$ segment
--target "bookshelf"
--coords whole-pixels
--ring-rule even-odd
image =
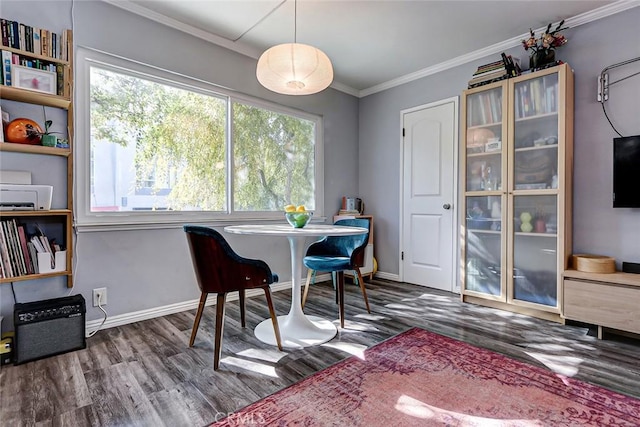
[[[571,223],[573,136],[573,73],[566,63],[557,66],[464,91],[462,107],[464,122],[461,152],[462,156],[463,186],[461,232],[462,264],[461,285],[463,301],[494,307],[562,322],[562,273],[566,269],[571,249]]]
[[[72,72],[73,54],[73,39],[71,30],[65,30],[56,36],[52,31],[38,29],[17,23],[18,29],[25,28],[24,32],[20,31],[17,37],[4,29],[17,24],[2,18],[2,45],[0,49],[3,53],[2,80],[0,87],[0,97],[3,112],[11,113],[12,103],[49,107],[62,110],[66,116],[66,133],[58,137],[68,140],[68,147],[50,147],[4,142],[0,143],[0,153],[12,153],[32,159],[37,164],[39,160],[34,156],[55,156],[63,158],[66,165],[66,175],[62,180],[65,184],[64,188],[53,188],[54,193],[61,191],[66,192],[66,204],[62,206],[55,206],[50,210],[0,210],[0,223],[6,228],[9,224],[23,225],[27,237],[37,234],[36,229],[41,229],[48,238],[60,246],[60,250],[41,259],[41,254],[35,255],[38,260],[55,260],[55,267],[43,261],[39,272],[12,271],[12,276],[8,278],[7,269],[3,268],[0,283],[16,282],[54,277],[66,276],[67,287],[73,287],[72,265],[73,249],[73,131],[74,127],[72,94],[73,90]],[[26,67],[56,69],[56,93],[46,93],[19,87],[7,85],[6,73],[12,71],[12,64]],[[41,111],[34,109],[34,120],[40,123]],[[27,256],[20,245],[16,250],[22,251],[22,260],[26,262]],[[36,33],[45,37],[35,44]],[[20,244],[20,236],[13,236],[19,240],[12,244]],[[5,240],[3,245],[7,251],[8,242]],[[48,184],[45,182],[34,182],[34,184]],[[7,64],[6,58],[10,58],[11,63]],[[19,257],[15,250],[13,255]],[[11,116],[10,120],[18,117]]]

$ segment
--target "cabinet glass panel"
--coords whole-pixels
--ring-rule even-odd
[[[501,295],[501,227],[501,213],[502,205],[500,196],[475,196],[466,198],[465,245],[466,262],[465,289],[476,292],[497,296]]]
[[[501,184],[502,128],[502,86],[494,89],[468,95],[467,100],[467,124],[466,147],[467,164],[466,179],[466,190],[471,191],[499,189]]]
[[[558,227],[557,204],[556,196],[514,196],[514,210],[513,227],[514,233],[513,258],[514,262],[513,281],[513,299],[557,307],[557,233]]]
[[[558,188],[558,78],[557,73],[520,82],[515,85],[514,162],[514,189],[535,189]]]

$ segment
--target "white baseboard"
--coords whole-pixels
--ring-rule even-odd
[[[195,299],[178,303],[112,316],[108,316],[104,324],[101,328],[102,319],[93,320],[86,322],[86,328],[87,334],[91,333],[97,329],[105,329],[124,325],[180,312],[196,309],[200,299]],[[283,282],[271,285],[271,291],[274,292],[291,289],[291,282]],[[331,280],[331,273],[316,275],[316,282],[322,282]],[[263,295],[263,291],[259,289],[247,290],[246,296],[251,297],[259,295]],[[383,272],[384,278],[379,271],[376,276],[387,279],[393,280],[398,275],[393,275]],[[228,296],[227,301],[234,301],[238,299],[238,293],[232,293]],[[210,297],[207,301],[206,306],[210,306],[215,305],[216,299]],[[306,277],[301,279],[303,284],[306,282]]]
[[[377,271],[374,275],[374,277],[377,277],[383,279],[394,281],[400,281],[399,276],[398,274],[387,273],[385,272]]]
[[[196,309],[200,299],[195,299],[178,303],[113,316],[108,316],[107,319],[101,329],[105,329],[150,319],[189,310]],[[85,326],[88,334],[99,328],[102,321],[102,319],[87,321]],[[284,282],[271,285],[271,291],[275,292],[283,290],[291,289],[291,282]],[[264,293],[260,288],[246,291],[246,297],[251,297],[259,295],[264,295]],[[238,299],[238,294],[234,292],[228,295],[227,301],[234,301]],[[216,304],[216,298],[209,298],[205,306],[211,306]]]

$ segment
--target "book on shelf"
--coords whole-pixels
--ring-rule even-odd
[[[11,263],[9,256],[9,252],[8,243],[5,237],[4,228],[0,223],[0,258],[2,259],[3,271],[3,277],[13,277],[13,271]]]
[[[0,84],[12,87],[15,83],[11,70],[12,64],[56,73],[56,95],[70,98],[71,87],[69,83],[71,79],[71,71],[69,66],[58,61],[69,61],[73,40],[72,31],[68,29],[59,34],[53,32],[49,30],[29,26],[5,19],[0,19],[2,47],[2,70],[0,74]],[[5,48],[18,49],[18,52]]]
[[[5,269],[3,259],[1,255],[2,248],[2,244],[0,240],[0,279],[6,277],[5,273]]]
[[[38,253],[34,245],[31,241],[27,241],[27,245],[29,252],[33,265],[33,269],[35,274],[39,273],[39,267],[37,253]]]
[[[16,261],[16,256],[12,242],[11,236],[7,221],[2,221],[2,234],[3,232],[5,242],[6,242],[9,260],[11,267],[12,272],[12,277],[19,275],[19,270]]]
[[[17,254],[21,275],[26,275],[28,270],[27,269],[25,255],[22,250],[16,219],[12,219],[10,224],[11,228],[11,231],[15,248]]]
[[[479,74],[474,74],[470,80],[478,80],[488,76],[494,75],[501,72],[501,73],[505,73],[506,69],[503,67],[499,67]]]
[[[32,264],[30,255],[27,244],[26,230],[26,226],[23,224],[18,224],[17,229],[21,248],[24,259],[26,266],[26,274],[34,274],[33,264]]]
[[[12,85],[11,69],[12,59],[12,55],[10,51],[1,50],[2,62],[3,85],[10,86]]]
[[[6,244],[9,262],[11,269],[12,273],[10,277],[15,277],[21,275],[21,271],[19,265],[20,264],[14,243],[14,239],[11,232],[10,221],[2,221],[1,225],[2,229],[3,239]]]
[[[49,35],[47,30],[43,29],[42,31],[41,29],[41,54],[45,56],[48,56],[49,46]]]
[[[47,266],[43,267],[45,272],[49,272],[55,268],[55,255],[59,252],[65,251],[61,246],[55,243],[55,239],[49,239],[36,223],[35,226],[35,233],[29,234],[26,224],[21,224],[15,218],[1,221],[0,222],[0,271],[1,277],[6,278],[16,277],[41,273],[38,262],[38,254],[46,254],[43,259],[50,260],[51,266]],[[44,262],[41,258],[40,262]]]
[[[469,84],[473,84],[502,77],[507,74],[506,70],[503,68],[500,69],[492,72],[480,75],[478,77],[472,78],[469,82]]]
[[[55,85],[56,95],[70,97],[70,89],[67,83],[70,78],[70,69],[62,64],[58,63],[49,62],[45,60],[30,58],[30,57],[4,50],[2,50],[2,84],[6,86],[15,86],[14,78],[12,70],[12,66],[19,66],[36,69],[48,72],[54,73],[55,77]]]
[[[487,64],[480,65],[477,69],[473,76],[478,75],[488,71],[493,71],[497,69],[502,67],[504,65],[501,59]]]
[[[493,66],[489,68],[480,70],[479,68],[472,76],[472,78],[474,78],[493,73],[497,71],[504,70],[505,70],[504,64],[500,64],[500,65]]]
[[[558,84],[557,79],[551,75],[535,79],[519,84],[516,88],[515,108],[516,112],[516,118],[524,118],[532,116],[552,113],[556,113],[558,108],[557,105]]]
[[[13,48],[18,49],[20,48],[19,33],[19,23],[15,21],[8,21],[11,27],[10,28],[10,46]]]
[[[338,215],[360,215],[360,212],[357,210],[340,209],[338,213]]]
[[[511,55],[507,55],[503,52],[501,54],[503,63],[508,75],[512,77],[520,76],[521,72],[518,59],[514,60]]]
[[[28,50],[26,48],[25,25],[21,23],[19,23],[19,49],[24,51]]]
[[[472,126],[477,126],[502,122],[502,94],[500,90],[490,90],[492,91],[480,92],[469,97],[468,103],[469,103],[468,109],[469,125]]]
[[[510,54],[501,53],[502,60],[497,61],[479,66],[468,83],[468,88],[471,88],[480,86],[520,75],[521,71],[517,60],[514,61]]]
[[[71,30],[65,30],[60,33],[56,33],[52,31],[26,25],[18,22],[0,18],[1,36],[2,45],[37,55],[46,56],[54,60],[59,60],[68,61],[70,56],[69,54],[70,44],[72,43]]]
[[[7,46],[9,46],[9,37],[7,25],[7,20],[3,18],[0,18],[0,25],[1,37],[2,45]]]
[[[65,78],[64,68],[62,64],[57,64],[55,65],[56,69],[56,91],[57,95],[62,96],[64,96]]]
[[[35,53],[41,52],[41,34],[40,36],[41,30],[38,28],[33,28],[33,48],[32,52]]]
[[[505,72],[504,74],[498,77],[493,78],[476,82],[468,84],[468,89],[472,89],[473,88],[478,87],[489,84],[507,79],[508,79],[509,76]]]
[[[30,241],[34,246],[36,250],[36,252],[42,253],[47,252],[47,251],[41,240],[39,236],[33,235],[35,236],[31,236]]]

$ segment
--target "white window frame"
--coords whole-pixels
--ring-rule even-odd
[[[75,168],[74,203],[74,212],[77,222],[78,229],[86,231],[112,229],[117,230],[147,228],[174,228],[186,223],[213,223],[220,225],[253,221],[283,221],[283,212],[233,212],[233,150],[231,133],[233,125],[228,118],[227,123],[227,208],[227,212],[199,211],[157,211],[91,212],[90,203],[90,153],[91,128],[90,121],[90,69],[93,64],[109,70],[138,77],[192,91],[228,99],[227,116],[231,115],[232,102],[236,101],[279,113],[295,116],[315,123],[314,183],[315,201],[314,218],[324,218],[324,158],[323,121],[322,117],[222,88],[210,83],[130,60],[85,48],[78,48],[77,52],[75,74],[75,132],[73,150]]]

